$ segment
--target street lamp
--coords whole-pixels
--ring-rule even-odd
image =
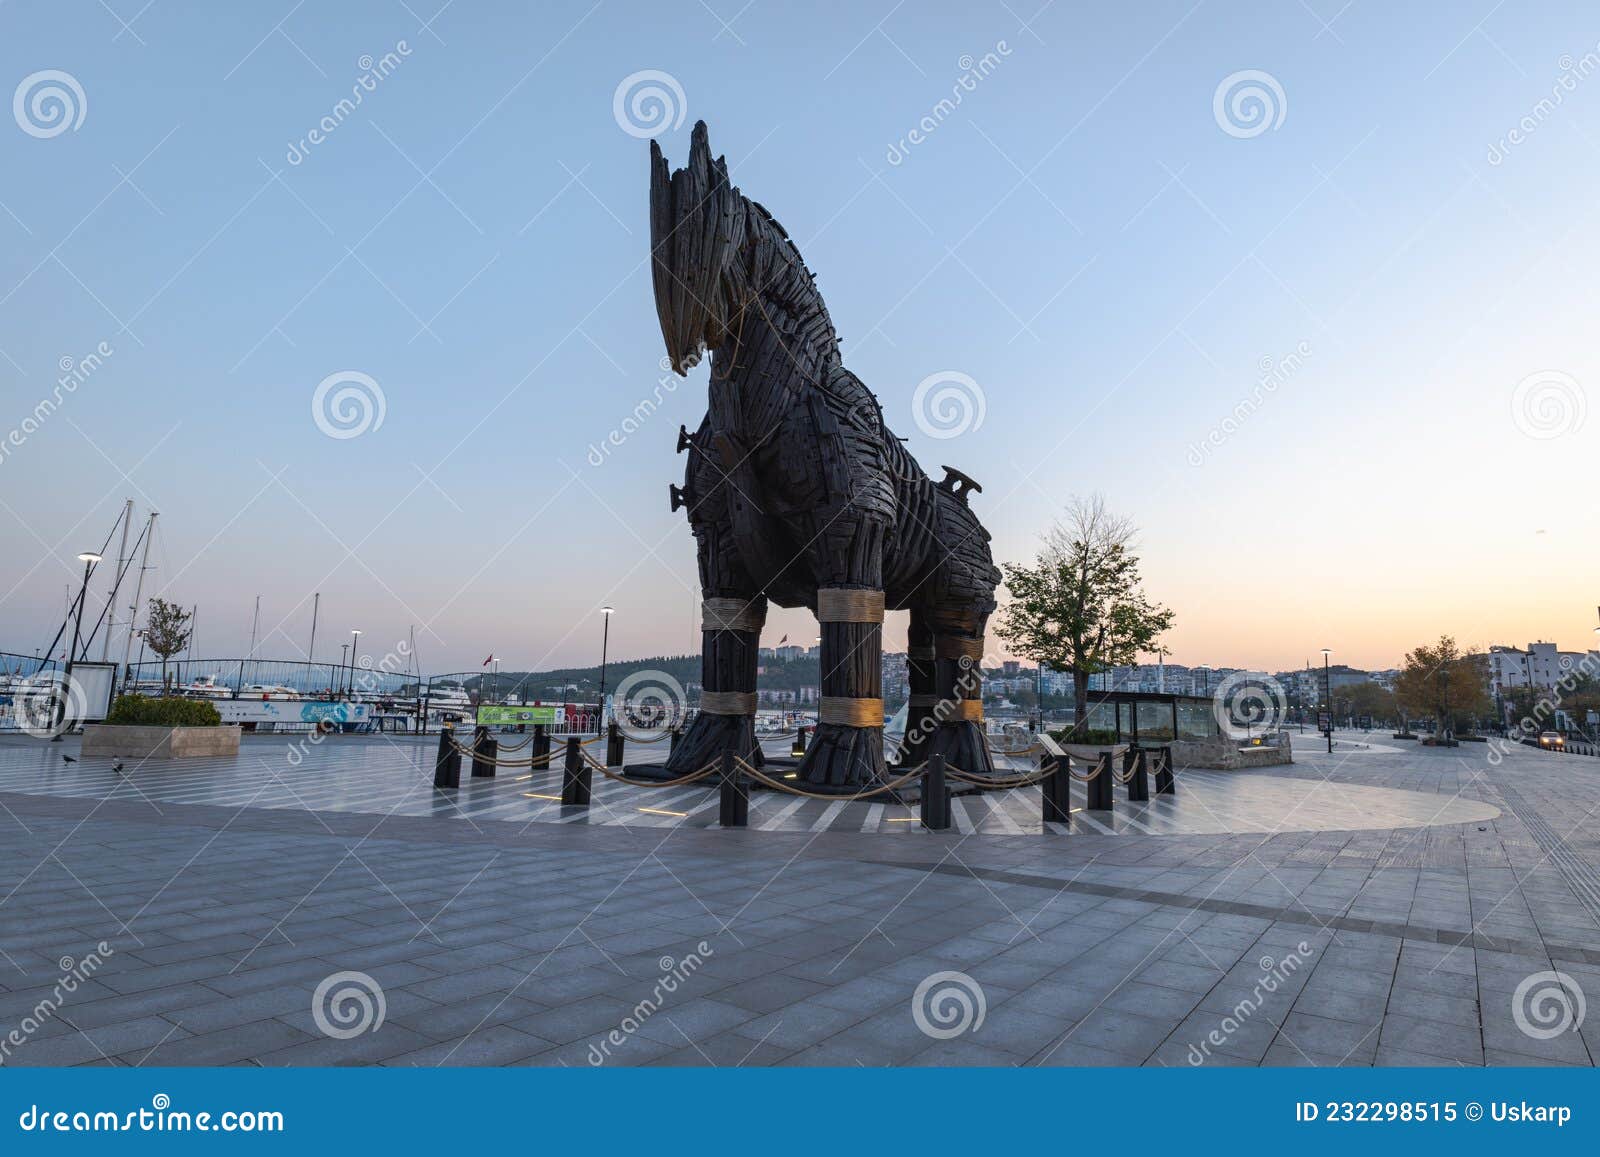
[[[87,587],[93,567],[102,560],[102,556],[92,552],[83,552],[76,557],[84,563],[84,574],[77,607],[72,644],[66,658],[63,680],[69,701],[59,701],[51,716],[53,724],[64,722],[66,710],[69,704],[72,671],[79,644],[83,614],[85,608]],[[60,742],[64,728],[52,736],[52,742]]]
[[[1329,665],[1331,649],[1326,647],[1321,649],[1324,658],[1325,676],[1324,701],[1327,711],[1327,724],[1325,732],[1328,753],[1332,755],[1333,749],[1332,733],[1333,725],[1333,713],[1331,695],[1331,669]]]
[[[350,673],[347,683],[347,698],[353,698],[353,677],[358,658],[359,637],[362,632],[358,629],[351,629],[352,639],[349,658],[350,666]]]
[[[603,634],[602,657],[597,708],[597,731],[604,731],[605,721],[605,703],[604,699],[606,683],[609,629],[609,620],[614,611],[613,607],[606,605],[601,608],[604,623]]]

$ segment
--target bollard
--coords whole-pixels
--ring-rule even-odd
[[[944,757],[938,753],[929,756],[922,778],[920,819],[922,827],[937,831],[948,830],[951,825],[951,793],[946,781],[946,767]]]
[[[1070,826],[1071,818],[1069,757],[1065,753],[1049,757],[1052,771],[1042,782],[1042,821],[1046,824],[1055,823]]]
[[[719,800],[719,822],[723,828],[744,828],[748,826],[749,799],[748,788],[739,773],[733,751],[724,751],[721,766]]]
[[[450,728],[442,728],[436,760],[434,783],[435,788],[458,788],[460,783],[460,754],[455,748],[453,734]]]
[[[493,761],[498,758],[498,741],[491,736],[487,727],[481,726],[476,730],[474,743],[471,776],[475,778],[493,778],[496,774],[496,766]]]
[[[1087,795],[1086,807],[1090,810],[1113,811],[1113,790],[1112,753],[1108,751],[1101,751],[1098,755],[1095,775],[1086,783]]]
[[[1154,778],[1156,794],[1175,794],[1175,780],[1172,764],[1172,749],[1169,745],[1158,749],[1156,753],[1158,757]]]
[[[613,721],[608,725],[606,751],[606,767],[623,767],[624,757],[624,738],[617,723]]]
[[[670,733],[669,748],[669,754],[676,752],[683,734],[681,729],[674,727]]]
[[[544,724],[534,724],[533,737],[530,745],[532,758],[535,762],[532,766],[539,767],[537,760],[550,756],[550,737]]]
[[[588,807],[590,802],[591,784],[591,770],[583,757],[579,739],[573,735],[567,741],[561,800],[561,806]]]
[[[1146,754],[1143,750],[1131,748],[1124,753],[1124,774],[1127,778],[1127,800],[1138,802],[1146,802],[1150,799]]]
[[[805,755],[806,748],[807,728],[802,726],[797,729],[795,738],[791,746],[791,756],[798,757]]]

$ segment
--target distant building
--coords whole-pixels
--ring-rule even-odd
[[[1586,673],[1600,677],[1600,651],[1576,652],[1559,650],[1554,642],[1539,641],[1528,644],[1525,649],[1492,645],[1488,654],[1490,691],[1499,698],[1514,687],[1554,688],[1561,680],[1575,673]]]

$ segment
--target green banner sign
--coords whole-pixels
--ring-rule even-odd
[[[478,725],[491,726],[531,725],[536,724],[553,725],[557,722],[556,713],[558,708],[554,706],[502,706],[484,705],[477,708],[476,721]]]

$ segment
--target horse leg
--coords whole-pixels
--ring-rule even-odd
[[[937,701],[933,633],[926,611],[913,606],[910,611],[908,634],[907,666],[909,697],[904,736],[900,745],[899,766],[907,769],[923,761],[938,722],[933,711]]]
[[[924,754],[941,754],[950,766],[972,773],[994,772],[994,765],[984,733],[982,701],[982,668],[987,611],[958,607],[937,607],[929,613],[933,631],[934,703],[929,712],[937,722]]]
[[[767,608],[766,599],[731,560],[730,552],[718,550],[722,527],[697,528],[703,593],[702,612],[702,692],[700,710],[665,765],[672,777],[689,774],[719,759],[729,750],[757,767],[764,762],[754,727],[759,636]]]
[[[881,563],[882,526],[864,518],[840,535],[840,541],[823,543],[829,554],[818,559],[816,573],[824,577],[817,590],[816,611],[821,630],[821,696],[816,733],[798,767],[798,778],[808,786],[852,791],[885,780],[881,664],[884,600]]]

